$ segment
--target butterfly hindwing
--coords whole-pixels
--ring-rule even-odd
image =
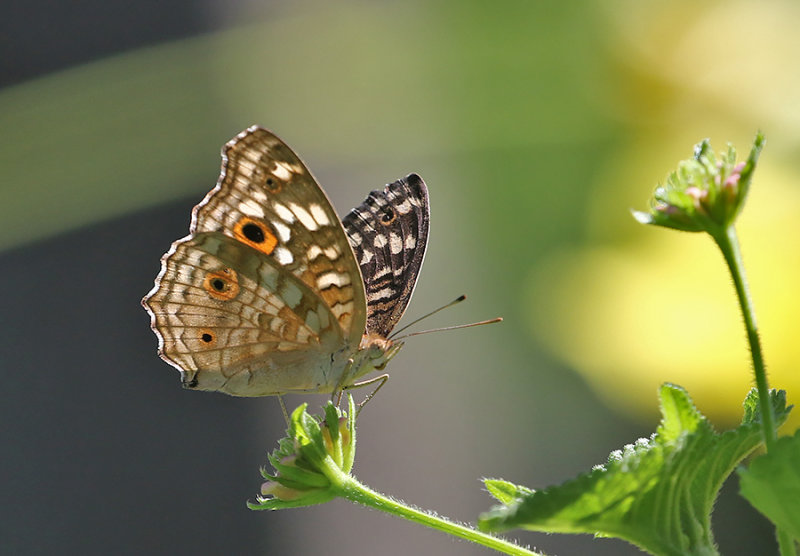
[[[283,272],[281,266],[268,256],[253,252],[239,242],[219,232],[204,232],[177,242],[166,256],[158,288],[145,299],[159,336],[160,353],[163,359],[182,371],[186,386],[256,395],[321,388],[318,380],[312,372],[329,361],[330,353],[347,345],[335,316],[325,302],[302,281],[290,273]]]
[[[371,192],[365,201],[344,217],[342,221],[357,259],[360,265],[365,287],[367,303],[367,331],[386,337],[400,320],[412,295],[424,257],[427,244],[429,227],[429,207],[427,187],[421,177],[414,173],[404,178],[388,185],[384,189]]]

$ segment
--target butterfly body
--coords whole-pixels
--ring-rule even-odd
[[[271,132],[254,125],[224,146],[222,171],[217,185],[193,211],[189,235],[175,242],[162,259],[162,268],[150,293],[142,300],[159,340],[159,356],[181,371],[185,388],[219,391],[238,396],[258,396],[296,392],[332,392],[348,386],[373,370],[382,368],[402,346],[387,337],[401,316],[411,296],[424,255],[429,223],[427,189],[422,179],[413,174],[370,194],[365,202],[340,221],[321,188],[297,156]]]

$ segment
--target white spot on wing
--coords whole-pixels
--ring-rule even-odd
[[[409,199],[405,199],[399,204],[395,206],[396,211],[401,214],[406,214],[411,211],[411,203],[407,200]]]
[[[331,225],[330,220],[322,207],[318,204],[314,203],[309,206],[310,211],[312,216],[320,226],[327,226]]]
[[[364,250],[362,253],[361,261],[360,259],[359,264],[365,264],[372,260],[374,256],[373,252],[369,250]]]
[[[279,203],[274,203],[273,208],[279,217],[286,222],[290,224],[295,222],[295,216],[291,210],[285,206]]]
[[[281,180],[286,181],[290,179],[292,172],[287,166],[280,162],[276,162],[275,168],[271,171],[275,176]]]
[[[251,199],[248,199],[239,204],[239,209],[244,215],[256,218],[260,218],[263,219],[265,215],[264,210],[258,203]]]
[[[290,251],[284,247],[280,246],[275,249],[273,253],[275,258],[279,264],[284,265],[291,264],[294,260],[294,258]]]
[[[405,239],[405,249],[407,250],[411,250],[415,248],[416,246],[416,239],[417,238],[412,235],[408,235]]]
[[[311,245],[307,251],[307,257],[309,261],[313,261],[317,257],[323,254],[322,249],[317,245]]]
[[[396,293],[391,287],[387,287],[377,291],[367,294],[367,299],[371,301],[392,297]]]
[[[393,232],[390,235],[389,245],[390,243],[390,250],[392,254],[399,254],[403,249],[403,243],[399,235]]]
[[[310,231],[316,231],[319,227],[315,219],[311,215],[311,214],[302,207],[296,203],[290,203],[289,208],[291,211],[297,218],[304,227]]]
[[[381,249],[386,246],[387,242],[387,240],[385,236],[379,234],[375,237],[374,242],[374,246],[377,248]]]
[[[317,285],[321,290],[333,285],[340,287],[348,285],[351,283],[350,277],[348,275],[335,272],[328,272],[317,277]]]
[[[289,227],[283,223],[278,221],[273,221],[272,224],[273,227],[277,233],[282,243],[286,243],[290,240],[291,236],[291,231]]]

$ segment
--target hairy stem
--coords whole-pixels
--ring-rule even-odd
[[[744,321],[751,353],[762,421],[762,429],[765,446],[768,452],[773,447],[777,439],[777,431],[775,425],[775,418],[769,395],[769,386],[763,357],[754,308],[746,278],[745,270],[737,235],[734,227],[730,224],[724,233],[712,234],[715,241],[721,250],[728,266],[734,283]],[[787,532],[777,528],[776,533],[781,556],[796,556],[794,541]]]
[[[327,469],[326,474],[338,490],[340,496],[356,503],[388,513],[486,547],[508,555],[531,556],[544,556],[540,553],[533,552],[511,542],[453,522],[445,518],[435,516],[409,506],[404,503],[385,496],[372,490],[359,482],[351,476],[341,472],[337,467]]]
[[[744,321],[753,364],[753,368],[761,413],[764,442],[768,451],[772,448],[777,438],[773,409],[770,403],[768,382],[756,320],[755,311],[746,278],[745,269],[735,228],[731,225],[722,233],[712,235],[721,250],[728,266],[734,283]]]

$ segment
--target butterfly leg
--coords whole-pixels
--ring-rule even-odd
[[[357,416],[363,408],[376,394],[386,382],[389,378],[389,374],[383,374],[376,377],[363,381],[354,383],[351,385],[344,387],[343,390],[346,390],[363,387],[378,383],[372,392],[366,396],[364,400],[358,405],[356,416]]]
[[[342,386],[343,383],[346,382],[352,370],[354,363],[354,358],[350,357],[347,362],[343,372],[342,377],[337,385],[334,389],[331,394],[331,402],[335,401],[336,406],[340,408],[340,404],[343,394],[344,390],[351,387]]]
[[[290,423],[290,419],[282,395],[278,394],[277,396],[283,415],[287,425],[287,427]]]

